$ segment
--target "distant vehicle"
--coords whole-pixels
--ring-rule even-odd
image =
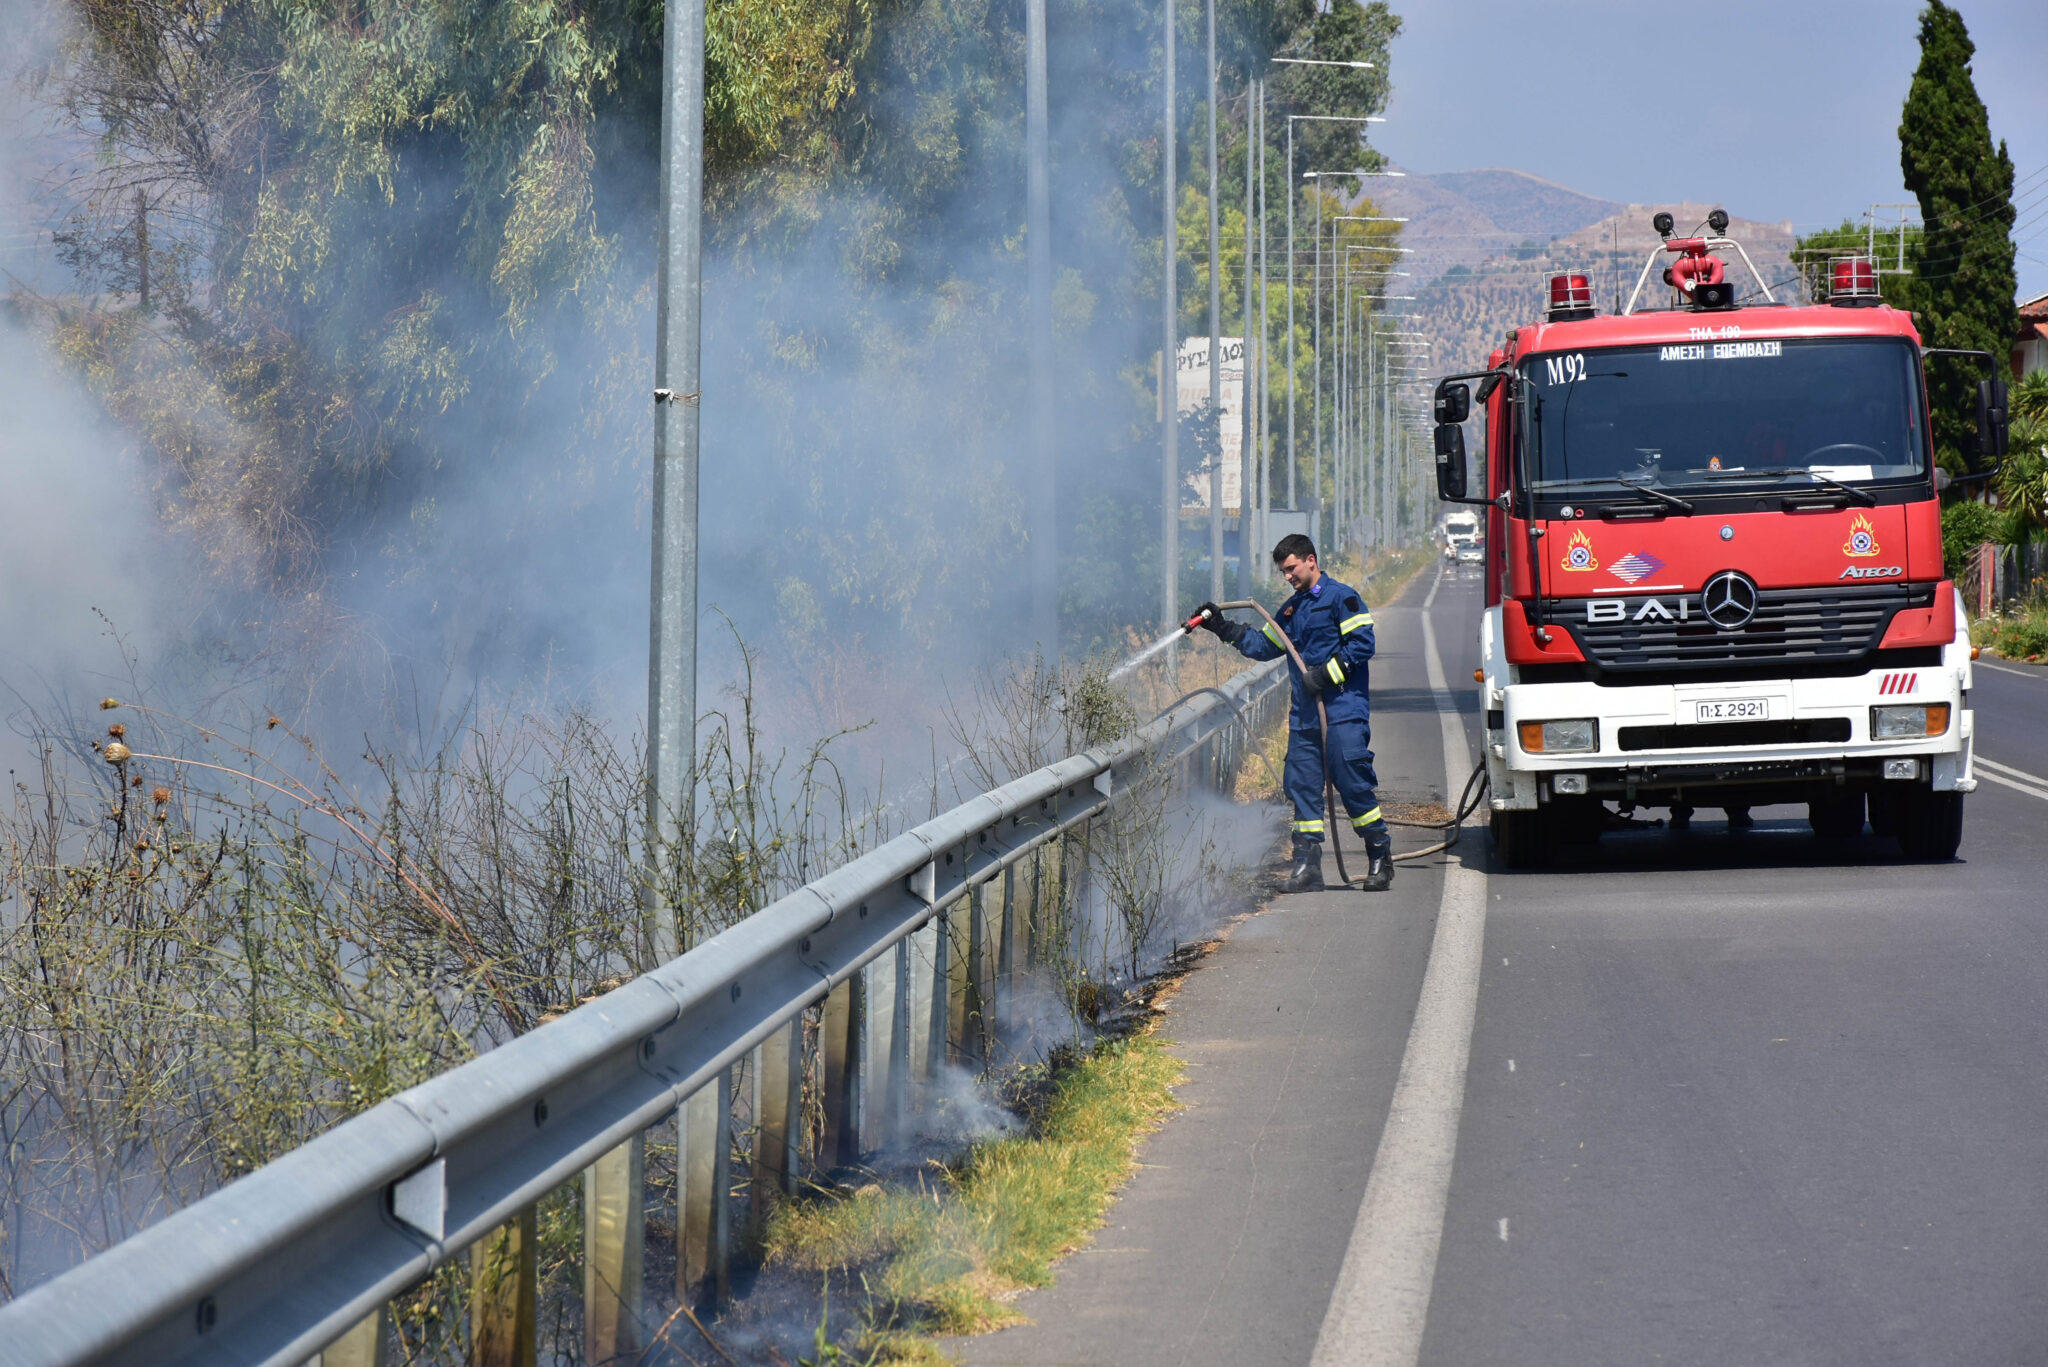
[[[1475,540],[1462,543],[1457,550],[1457,562],[1461,565],[1482,565],[1484,560],[1484,554],[1483,547]]]
[[[1477,514],[1457,509],[1444,513],[1438,524],[1437,535],[1442,547],[1442,554],[1447,559],[1456,560],[1462,548],[1468,544],[1477,544],[1481,534],[1481,526]]]
[[[1483,372],[1445,377],[1435,390],[1437,476],[1443,500],[1485,510],[1486,607],[1479,632],[1494,842],[1510,866],[1537,864],[1558,844],[1593,844],[1617,808],[1804,803],[1817,836],[1848,839],[1870,826],[1913,858],[1950,859],[1958,848],[1972,773],[1972,652],[1960,601],[1943,565],[1938,494],[1951,483],[1991,479],[2009,440],[2006,385],[1997,377],[1977,383],[1974,468],[1954,480],[1936,468],[1924,370],[1938,363],[2003,368],[1990,354],[1924,349],[1912,316],[1881,303],[1872,262],[1857,256],[1832,261],[1826,304],[1780,304],[1714,210],[1705,236],[1675,237],[1669,213],[1655,216],[1660,236],[1621,315],[1598,317],[1588,275],[1554,276],[1542,321],[1510,332]],[[1476,399],[1486,430],[1486,497],[1468,497],[1463,425]],[[1670,308],[1635,312],[1646,281],[1666,253]],[[1755,283],[1755,304],[1745,308],[1718,252],[1740,255]]]

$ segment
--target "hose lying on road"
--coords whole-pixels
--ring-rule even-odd
[[[1450,832],[1442,842],[1421,849],[1393,855],[1394,862],[1408,862],[1446,851],[1456,843],[1464,821],[1491,786],[1483,759],[1467,779],[1450,822],[1440,823],[1387,820],[1387,824],[1415,829],[1444,830]],[[1335,854],[1340,883],[1347,885],[1360,880],[1350,876],[1336,827],[1334,783],[1329,769],[1327,708],[1319,692],[1316,697],[1321,736],[1324,773],[1324,818]],[[1273,629],[1272,634],[1283,646],[1294,667],[1306,678],[1307,668],[1292,641],[1267,609],[1253,599],[1216,604],[1218,611],[1248,608],[1258,612]],[[1199,623],[1199,615],[1185,629],[1192,631]]]

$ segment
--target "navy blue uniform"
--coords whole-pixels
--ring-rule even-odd
[[[1392,844],[1377,798],[1370,729],[1369,663],[1376,650],[1373,617],[1357,591],[1324,573],[1311,588],[1294,593],[1274,616],[1309,670],[1316,672],[1328,721],[1328,773],[1370,854],[1385,854]],[[1290,661],[1292,700],[1289,747],[1283,774],[1284,788],[1296,811],[1294,834],[1317,843],[1325,839],[1323,800],[1325,754],[1316,698]],[[1255,660],[1269,660],[1287,653],[1273,625],[1261,622],[1257,631],[1245,626],[1233,642],[1243,655]]]

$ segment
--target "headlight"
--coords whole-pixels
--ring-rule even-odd
[[[1873,741],[1882,741],[1939,737],[1945,734],[1949,726],[1950,706],[1946,703],[1924,705],[1874,707],[1871,711],[1871,737]]]
[[[1524,721],[1517,724],[1521,747],[1527,753],[1583,753],[1598,750],[1597,723],[1593,718],[1555,721]]]

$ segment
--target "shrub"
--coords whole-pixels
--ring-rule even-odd
[[[1994,529],[1997,518],[1995,510],[1981,502],[1965,500],[1951,504],[1942,511],[1942,540],[1945,565],[1950,576],[1958,575],[1966,566],[1976,547],[1986,541],[1994,539]]]

